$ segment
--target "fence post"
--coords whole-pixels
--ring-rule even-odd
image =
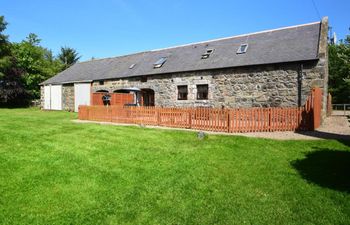
[[[86,107],[86,119],[89,120],[90,120],[90,111],[89,107]],[[79,110],[78,108],[78,112],[79,114]]]
[[[332,114],[332,97],[330,93],[328,93],[327,100],[327,116],[331,116]]]
[[[313,89],[314,97],[312,106],[313,118],[313,129],[315,129],[319,127],[321,123],[321,117],[322,99],[322,91],[319,87]]]
[[[157,122],[157,126],[160,126],[160,108],[156,108]]]
[[[111,107],[108,107],[107,111],[108,109],[109,119],[111,123],[112,121],[112,111]]]
[[[272,120],[271,116],[272,118],[271,113],[272,108],[268,108],[268,131],[271,131],[271,127],[272,121],[270,120]]]
[[[344,112],[344,116],[346,116],[346,104],[344,104],[343,107]]]
[[[227,132],[230,133],[230,110],[227,109],[225,110],[227,114]]]

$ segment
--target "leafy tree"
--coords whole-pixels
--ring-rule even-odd
[[[19,68],[16,60],[12,53],[11,49],[12,45],[8,40],[8,36],[2,33],[6,28],[7,24],[3,16],[0,16],[0,106],[18,106],[22,105],[27,104],[29,99],[29,95],[24,86],[23,81],[23,71]]]
[[[42,39],[39,39],[37,35],[33,33],[30,33],[26,39],[27,42],[34,46],[38,46],[40,44],[41,40]]]
[[[79,55],[75,49],[68,47],[61,47],[61,51],[58,56],[58,57],[60,60],[65,66],[66,69],[75,63],[79,60],[81,56],[79,56]]]
[[[34,98],[39,98],[40,94],[40,88],[39,84],[45,80],[51,77],[64,69],[64,65],[57,59],[53,58],[52,51],[40,46],[40,40],[37,35],[31,33],[25,40],[19,43],[13,44],[14,53],[18,63],[18,65],[24,72],[25,87],[31,93]]]
[[[10,43],[8,41],[8,36],[3,33],[7,26],[7,22],[5,21],[4,16],[0,16],[0,57],[8,56],[10,53]]]
[[[39,98],[40,94],[40,83],[49,78],[55,75],[79,60],[80,57],[75,49],[66,47],[61,48],[61,53],[56,58],[53,54],[52,51],[41,46],[41,40],[35,33],[30,33],[26,39],[19,43],[12,43],[8,41],[8,36],[3,33],[7,25],[3,16],[0,16],[0,105],[17,105],[22,104],[31,98]]]
[[[329,90],[333,97],[333,103],[350,103],[350,35],[348,35],[345,40],[343,40],[337,45],[333,45],[333,44],[329,46]]]
[[[0,107],[7,106],[5,107],[10,107],[27,106],[31,98],[30,94],[25,88],[23,76],[23,72],[20,68],[16,66],[16,62],[14,57],[11,57],[10,62],[6,68],[1,68],[4,74],[4,75],[0,80]]]

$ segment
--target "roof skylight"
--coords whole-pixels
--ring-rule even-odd
[[[248,48],[248,44],[241,44],[236,53],[239,54],[241,54],[246,53],[246,52]]]
[[[154,68],[158,68],[162,67],[162,65],[166,62],[167,58],[168,57],[163,57],[161,58],[156,62],[153,64]]]
[[[212,54],[214,50],[215,49],[206,49],[206,52],[203,54],[202,55],[201,59],[205,59],[209,58],[210,54]]]

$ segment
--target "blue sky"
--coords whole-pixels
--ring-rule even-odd
[[[320,17],[314,7],[312,0],[300,0],[286,1],[280,0],[268,1],[254,0],[246,1],[224,0],[220,1],[196,0],[110,0],[60,0],[56,1],[50,0],[0,0],[0,15],[4,15],[9,24],[6,33],[10,35],[10,40],[18,42],[22,40],[30,33],[36,33],[42,40],[42,45],[57,53],[62,45],[75,48],[82,56],[81,61],[88,60],[92,57],[99,58],[109,57],[201,41],[276,28],[318,21]],[[330,24],[340,39],[349,34],[350,20],[350,0],[314,0],[321,17],[329,16]]]

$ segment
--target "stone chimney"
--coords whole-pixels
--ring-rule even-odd
[[[329,78],[328,60],[328,17],[323,17],[321,21],[320,29],[319,46],[318,56],[319,58],[318,66],[320,69],[320,75],[322,76],[323,80],[323,91],[322,112],[322,121],[326,116],[327,105],[328,87],[328,76]]]

